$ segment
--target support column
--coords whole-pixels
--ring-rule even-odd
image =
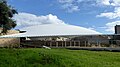
[[[71,46],[71,40],[70,42],[70,48]]]
[[[86,40],[85,42],[85,48],[86,46]]]
[[[63,46],[63,40],[62,42],[62,48]]]
[[[99,41],[99,47],[101,47],[101,43]]]
[[[66,46],[66,40],[65,42],[65,48]]]
[[[80,41],[78,43],[80,48]]]
[[[76,44],[76,43],[74,40],[74,48]]]
[[[50,47],[52,47],[52,42],[50,40]]]
[[[97,46],[99,46],[99,42],[97,38]]]
[[[58,41],[56,41],[56,47],[58,47]]]
[[[45,46],[46,46],[46,41],[43,41]]]

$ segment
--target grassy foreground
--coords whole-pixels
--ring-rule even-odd
[[[119,67],[120,65],[120,53],[118,52],[113,52],[97,51],[99,52],[95,51],[91,51],[77,50],[58,49],[50,49],[52,50],[38,48],[34,48],[18,49],[7,49],[4,48],[0,49],[0,67]]]

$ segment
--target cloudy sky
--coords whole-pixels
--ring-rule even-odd
[[[82,27],[83,27],[97,31],[104,34],[109,33],[114,33],[114,26],[120,24],[120,0],[8,0],[8,4],[12,5],[15,9],[16,8],[19,13],[18,15],[15,15],[13,19],[15,19],[17,21],[17,25],[19,25],[15,28],[19,28],[17,29],[31,25],[44,24],[67,24],[76,25]]]

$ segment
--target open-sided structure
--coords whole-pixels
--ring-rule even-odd
[[[119,38],[119,34],[102,34],[93,30],[91,30],[81,27],[72,25],[64,24],[45,24],[41,25],[38,25],[27,27],[20,30],[25,31],[27,32],[16,34],[10,35],[0,36],[0,38],[20,38],[21,42],[21,45],[26,46],[24,45],[35,47],[42,47],[43,45],[51,47],[102,47],[119,46],[120,42],[118,36]]]

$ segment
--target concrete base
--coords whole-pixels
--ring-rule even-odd
[[[84,50],[97,51],[107,51],[120,52],[120,47],[114,47],[116,48],[108,47],[67,47],[67,49],[76,50]]]

